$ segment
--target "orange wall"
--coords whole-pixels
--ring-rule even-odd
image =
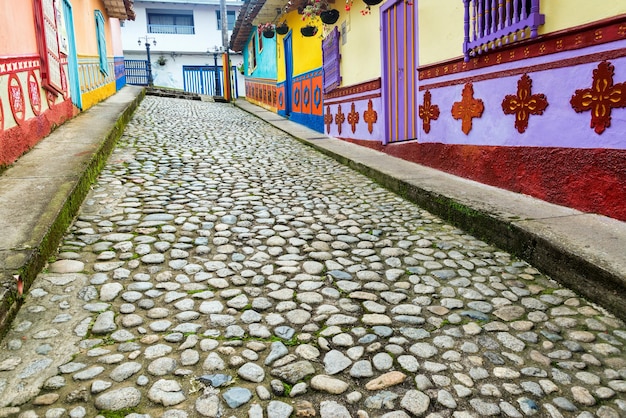
[[[15,22],[17,25],[0,24],[0,56],[18,56],[32,54],[38,52],[35,30],[35,21],[33,11],[33,0],[22,0],[18,1],[6,0],[2,0],[4,4],[0,16],[1,22]]]
[[[98,56],[98,52],[96,36],[95,19],[94,10],[100,10],[105,18],[105,27],[107,50],[107,56],[113,56],[111,29],[108,23],[108,16],[102,0],[86,0],[79,2],[73,2],[74,23],[75,27],[77,50],[78,55],[91,56]]]

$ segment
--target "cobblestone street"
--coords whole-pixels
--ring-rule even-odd
[[[59,248],[57,256],[36,279],[0,348],[0,417],[215,417],[286,418],[291,416],[332,418],[479,417],[626,417],[626,328],[624,323],[545,276],[526,263],[454,227],[232,105],[147,97],[143,100]]]

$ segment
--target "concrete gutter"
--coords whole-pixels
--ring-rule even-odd
[[[626,321],[626,223],[600,215],[586,213],[553,204],[531,197],[482,184],[404,160],[364,147],[330,137],[288,120],[274,113],[239,98],[235,105],[256,116],[306,144],[373,179],[383,186],[412,201],[425,209],[481,239],[491,243],[531,264],[552,278],[610,311]]]
[[[56,249],[93,182],[100,172],[135,109],[144,97],[144,90],[138,87],[126,86],[116,94],[62,125],[0,175],[0,335],[4,332],[20,305],[14,275],[19,275],[24,282],[25,292]]]

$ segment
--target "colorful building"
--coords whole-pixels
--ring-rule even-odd
[[[31,148],[57,126],[113,94],[125,85],[120,30],[120,19],[134,19],[131,0],[34,0],[13,2],[3,10],[0,21],[0,167],[9,165]]]
[[[293,78],[297,80],[299,60],[306,54],[309,72],[322,68],[336,81],[322,92],[323,129],[326,134],[477,181],[536,197],[557,204],[626,221],[626,3],[609,0],[450,0],[389,0],[367,7],[362,0],[349,0],[345,3],[328,3],[341,13],[335,25],[321,25],[316,51],[302,48],[294,54],[277,47],[277,89],[279,97],[285,77],[280,63],[293,56]],[[248,24],[289,21],[292,37],[298,39],[302,18],[296,6],[270,21],[270,10],[276,10],[275,0],[268,0]],[[246,31],[246,21],[235,27],[231,45],[239,46]],[[295,105],[297,81],[284,88],[292,90],[291,102]],[[257,83],[252,70],[246,82],[253,87]],[[257,101],[272,109],[270,104],[257,95]],[[250,39],[258,35],[250,28]],[[281,112],[280,101],[274,106]],[[335,54],[326,52],[337,47]]]
[[[124,56],[126,60],[146,60],[147,54],[145,44],[147,39],[150,46],[151,58],[151,68],[154,86],[172,88],[196,93],[222,96],[222,92],[215,93],[215,67],[221,71],[224,48],[220,0],[187,0],[183,2],[176,0],[134,0],[134,9],[137,18],[132,22],[125,22],[122,31]],[[242,2],[238,0],[225,0],[227,34],[231,35]],[[232,80],[236,86],[235,93],[243,94],[244,87],[243,78],[236,70],[233,75]],[[241,54],[229,54],[230,67],[239,67],[243,61]],[[129,78],[129,84],[148,84],[141,79]],[[223,72],[218,75],[218,86],[223,76]]]

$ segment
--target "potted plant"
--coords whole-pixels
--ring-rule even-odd
[[[336,23],[340,15],[338,10],[336,9],[327,9],[329,10],[325,10],[320,13],[320,17],[321,21],[325,24],[329,24],[330,25]]]
[[[282,23],[275,26],[276,33],[280,34],[278,35],[283,35],[287,34],[289,30],[289,26],[287,25],[286,21],[283,21]]]
[[[265,23],[258,25],[258,31],[262,33],[265,38],[273,38],[275,33],[274,26],[273,24],[269,23]]]
[[[159,66],[163,66],[167,63],[167,59],[162,55],[160,55],[157,59],[156,61]]]
[[[306,19],[312,20],[320,17],[321,13],[329,9],[327,0],[308,0],[307,4],[302,10],[303,20],[308,20]]]
[[[378,4],[382,2],[382,0],[363,0],[365,4],[369,6],[373,6]]]
[[[237,68],[238,72],[243,75],[244,73],[244,64],[242,63],[237,66]]]
[[[306,37],[311,37],[317,34],[318,28],[311,24],[306,25],[300,28],[301,34]]]

